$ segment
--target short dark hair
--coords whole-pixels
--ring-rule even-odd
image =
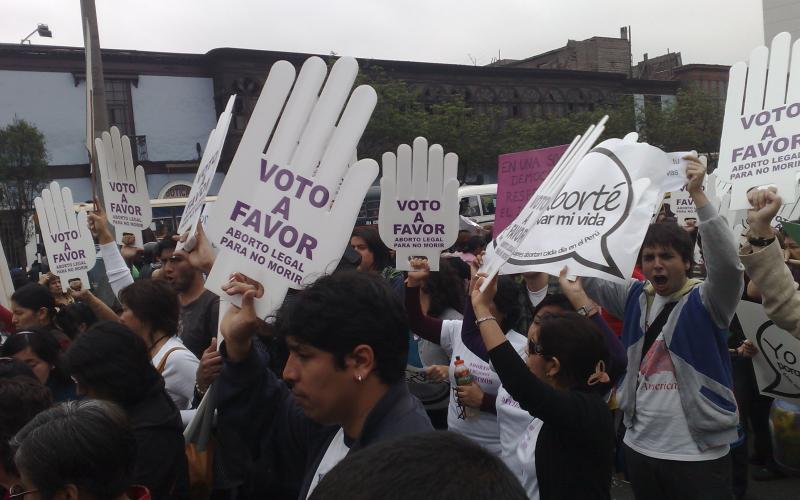
[[[574,312],[574,307],[564,293],[554,293],[552,294],[547,294],[533,309],[533,316],[535,317],[542,308],[550,306],[558,308],[568,312]]]
[[[526,493],[514,475],[498,457],[467,438],[453,432],[437,431],[403,436],[380,442],[348,455],[324,476],[308,498],[316,500],[323,500],[347,498],[351,500],[402,500],[410,498],[435,498],[469,500],[498,499],[511,500],[526,499]]]
[[[161,377],[153,366],[144,341],[127,327],[118,322],[104,321],[94,325],[72,343],[66,354],[66,365],[70,373],[82,388],[92,389],[103,399],[107,399],[127,409],[140,402],[156,383],[160,383]]]
[[[161,331],[168,335],[173,336],[177,333],[180,311],[180,305],[177,294],[172,286],[164,280],[141,279],[134,282],[120,291],[119,296],[120,302],[131,311],[140,321],[149,323],[154,331]]]
[[[0,459],[3,469],[15,475],[16,471],[13,454],[9,442],[14,435],[38,413],[50,407],[52,400],[50,390],[39,382],[31,372],[31,376],[21,375],[0,378]]]
[[[174,251],[177,246],[177,242],[172,238],[177,234],[173,233],[168,235],[164,238],[159,241],[156,254],[154,259],[160,259],[161,255],[164,250],[170,250]]]
[[[464,282],[459,275],[455,267],[450,263],[451,259],[441,258],[439,264],[439,271],[429,273],[428,277],[423,284],[424,291],[428,294],[429,300],[428,316],[437,317],[443,313],[446,309],[450,308],[455,310],[459,313],[463,311],[465,298],[465,291]]]
[[[463,252],[474,253],[478,250],[483,248],[487,245],[485,238],[481,236],[472,236],[463,244]]]
[[[338,368],[345,368],[345,357],[351,353],[356,346],[363,344],[369,345],[374,353],[377,374],[384,383],[391,384],[402,380],[406,366],[408,346],[408,328],[403,305],[383,278],[372,274],[349,270],[335,273],[321,278],[297,294],[292,301],[287,301],[277,312],[275,326],[277,333],[283,337],[292,337],[298,341],[333,354]]]
[[[53,367],[50,373],[50,376],[62,383],[69,382],[69,376],[64,368],[60,344],[55,336],[51,331],[40,328],[32,328],[12,334],[0,348],[0,355],[10,357],[29,348],[41,359],[46,363]]]
[[[20,471],[28,478],[44,498],[51,498],[68,484],[73,484],[80,490],[98,499],[118,498],[132,483],[136,451],[136,441],[125,414],[113,404],[95,399],[63,403],[41,413],[20,430],[11,443],[17,449],[15,460]]]
[[[73,303],[60,307],[54,319],[57,326],[69,337],[73,340],[80,332],[80,325],[85,324],[87,328],[97,322],[97,318],[95,314],[85,302],[78,301]]]
[[[603,335],[597,326],[589,319],[574,312],[564,312],[545,316],[541,319],[538,342],[542,349],[542,355],[549,357],[557,357],[560,363],[560,368],[555,377],[561,386],[570,389],[604,392],[609,388],[602,383],[591,387],[588,383],[589,377],[594,373],[598,362],[602,360],[607,367],[609,362],[609,353]]]
[[[37,283],[30,283],[21,287],[12,294],[11,300],[21,307],[37,311],[41,308],[47,309],[52,317],[55,310],[55,300],[48,287]]]
[[[692,265],[694,254],[694,243],[688,232],[682,228],[674,221],[666,221],[658,223],[651,224],[646,234],[642,245],[642,249],[656,247],[672,248],[679,254],[683,261]],[[641,251],[640,253],[639,263],[641,266]]]
[[[392,265],[392,260],[390,250],[382,241],[377,230],[367,227],[353,229],[351,237],[358,237],[362,238],[373,255],[373,265],[375,270],[380,271]]]
[[[522,314],[522,305],[519,299],[520,289],[510,275],[503,275],[498,278],[497,285],[497,291],[493,301],[498,311],[504,315],[503,319],[500,326],[505,333],[517,326]]]

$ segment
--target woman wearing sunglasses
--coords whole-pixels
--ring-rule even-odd
[[[534,461],[527,472],[535,475],[538,496],[543,500],[560,498],[609,499],[614,437],[612,416],[602,394],[607,391],[608,375],[604,369],[610,355],[603,334],[591,320],[576,313],[568,312],[541,315],[529,334],[527,364],[507,340],[492,313],[492,306],[496,292],[496,279],[492,280],[484,292],[479,291],[486,275],[480,275],[470,294],[480,332],[492,363],[505,389],[521,408],[542,422],[532,450]]]

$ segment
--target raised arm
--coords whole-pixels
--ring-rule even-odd
[[[110,230],[108,221],[101,203],[95,202],[98,210],[87,215],[89,227],[93,234],[97,239],[100,246],[101,255],[105,263],[106,273],[111,287],[115,297],[118,297],[121,290],[133,283],[133,278],[129,269],[122,256]]]
[[[752,282],[760,289],[766,314],[776,325],[792,334],[795,338],[800,338],[800,293],[789,269],[785,263],[781,249],[776,239],[770,223],[780,208],[782,201],[777,195],[773,187],[768,190],[752,191],[747,195],[754,209],[748,213],[749,226],[748,237],[754,244],[743,247],[740,258]],[[772,241],[763,246],[770,238]]]

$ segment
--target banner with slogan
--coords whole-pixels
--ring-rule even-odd
[[[785,203],[789,203],[796,199],[797,183],[800,172],[800,52],[800,45],[791,46],[791,34],[783,32],[773,38],[770,50],[763,46],[755,48],[750,54],[749,63],[739,62],[733,65],[730,70],[718,166],[718,176],[732,183],[730,210],[738,210],[750,208],[745,194],[751,188],[771,184],[776,186]]]
[[[190,252],[195,244],[195,234],[198,222],[201,218],[201,213],[204,209],[205,200],[216,172],[218,163],[222,153],[234,106],[236,95],[231,95],[225,108],[218,119],[217,126],[211,132],[187,200],[178,230],[178,235],[188,231],[189,235],[185,242],[178,242],[177,250],[185,249]]]
[[[596,277],[623,283],[632,272],[644,237],[654,211],[662,199],[666,187],[676,182],[668,177],[673,157],[646,143],[638,143],[634,134],[624,139],[610,139],[602,142],[585,155],[561,191],[551,202],[502,269],[501,274],[513,274],[539,270],[556,276],[566,264],[571,275]],[[675,167],[685,172],[685,160],[680,160],[684,165]]]
[[[493,228],[494,234],[498,234],[510,224],[517,216],[535,191],[544,180],[566,150],[568,145],[557,146],[520,152],[503,154],[498,157],[497,196],[495,218]]]
[[[378,227],[380,236],[385,245],[396,252],[396,269],[403,271],[411,271],[410,259],[416,257],[427,258],[431,271],[438,271],[440,254],[455,242],[459,229],[457,164],[459,159],[455,153],[444,154],[442,146],[434,143],[429,149],[426,138],[417,137],[411,146],[405,144],[398,146],[397,155],[391,152],[384,153],[382,160],[381,196]]]
[[[377,161],[366,159],[353,162],[353,153],[377,102],[377,95],[371,87],[362,85],[352,90],[358,71],[356,59],[345,57],[338,59],[329,72],[322,58],[312,57],[305,61],[298,75],[289,61],[278,61],[272,66],[209,217],[207,232],[211,243],[218,248],[218,255],[205,286],[226,301],[240,304],[240,297],[227,295],[220,289],[236,271],[263,285],[264,293],[255,300],[258,316],[265,318],[280,306],[289,288],[301,288],[310,280],[335,269],[350,240],[350,234],[365,195],[378,174]]]
[[[96,265],[96,251],[93,238],[88,227],[86,212],[82,211],[76,214],[71,191],[68,187],[61,188],[57,182],[52,182],[49,187],[43,190],[40,197],[35,198],[34,203],[43,241],[47,254],[50,271],[60,278],[62,290],[66,292],[71,279],[80,279],[84,289],[90,289],[88,273]]]
[[[794,402],[800,404],[800,340],[775,325],[767,316],[762,305],[745,301],[741,301],[737,309],[737,315],[746,337],[758,348],[759,352],[753,359],[753,365],[759,389],[761,394]]]

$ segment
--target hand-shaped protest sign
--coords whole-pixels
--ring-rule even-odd
[[[51,182],[49,189],[42,190],[41,197],[36,198],[34,202],[51,272],[60,277],[63,291],[67,291],[69,280],[79,278],[85,290],[91,287],[87,273],[94,267],[96,260],[95,246],[87,222],[86,212],[75,213],[71,191],[68,187],[61,188],[57,182]]]
[[[758,47],[751,52],[749,63],[739,62],[733,65],[730,71],[718,166],[718,174],[722,180],[730,180],[733,184],[731,195],[731,210],[746,209],[749,205],[745,194],[750,188],[773,183],[785,202],[795,199],[797,181],[800,174],[800,41],[795,42],[790,51],[791,35],[785,32],[774,37],[770,50],[763,46]]]
[[[359,67],[353,58],[340,58],[333,66],[329,75],[325,63],[319,57],[311,57],[305,62],[296,79],[294,66],[285,61],[276,62],[272,67],[209,218],[207,233],[220,252],[205,286],[227,300],[237,301],[220,290],[232,273],[239,272],[264,285],[265,295],[256,301],[258,316],[265,317],[280,305],[289,288],[299,288],[307,278],[328,272],[334,268],[349,242],[352,227],[367,190],[379,173],[375,160],[361,160],[351,165],[352,155],[376,104],[377,96],[370,86],[359,86],[350,94]]]
[[[177,250],[185,249],[190,252],[195,244],[195,232],[202,213],[206,197],[212,183],[223,148],[232,114],[236,96],[232,95],[229,99],[226,107],[220,116],[215,129],[211,132],[201,161],[188,198],[178,230],[179,235],[189,231],[189,235],[185,242],[178,242]]]
[[[121,135],[117,127],[112,127],[110,132],[103,132],[102,139],[95,139],[98,167],[101,178],[105,208],[109,221],[115,228],[117,242],[122,244],[122,238],[125,233],[133,234],[139,247],[143,245],[141,231],[150,226],[152,218],[152,212],[144,169],[141,165],[134,167],[129,138]]]
[[[395,249],[397,269],[406,271],[411,270],[409,259],[413,257],[426,257],[431,270],[438,271],[440,253],[455,242],[459,230],[458,204],[457,155],[453,153],[444,154],[441,146],[436,144],[429,147],[426,139],[419,137],[414,140],[413,149],[405,144],[400,146],[396,155],[390,152],[383,154],[383,173],[381,181],[381,199],[379,217],[379,230],[381,238],[388,247]]]

